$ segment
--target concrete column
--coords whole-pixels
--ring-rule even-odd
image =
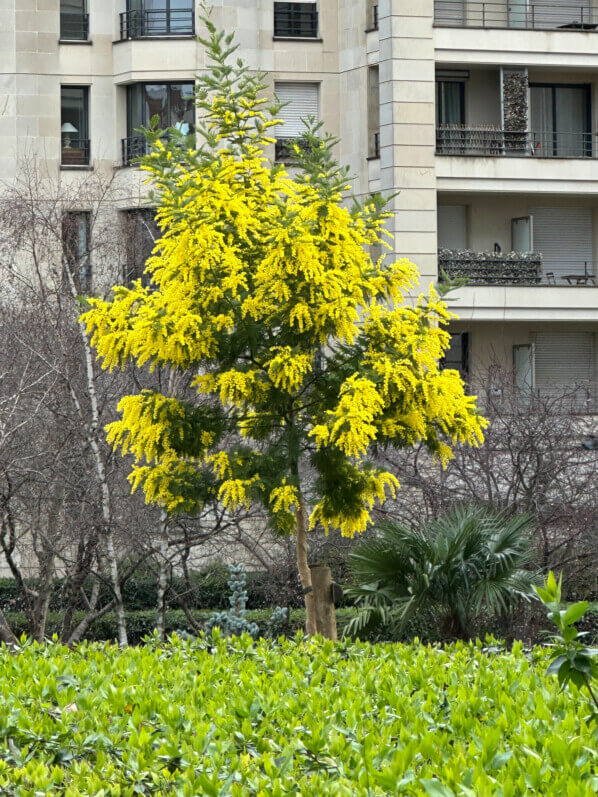
[[[381,190],[385,196],[398,192],[390,207],[394,214],[388,225],[394,237],[394,257],[408,257],[417,265],[422,277],[420,289],[437,280],[437,227],[435,157],[435,70],[433,28],[433,0],[379,0],[380,80]]]

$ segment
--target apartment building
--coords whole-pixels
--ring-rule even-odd
[[[420,268],[424,288],[444,273],[468,280],[455,294],[453,344],[446,361],[473,379],[494,360],[513,372],[519,385],[545,392],[575,386],[581,407],[597,410],[598,345],[598,0],[320,0],[313,2],[262,0],[212,0],[215,22],[236,34],[241,56],[251,67],[266,71],[279,98],[288,102],[271,157],[285,160],[289,140],[299,136],[305,115],[316,114],[339,140],[338,158],[350,167],[354,192],[361,198],[378,191],[392,196],[394,255],[410,257]],[[5,179],[14,175],[20,151],[35,151],[67,186],[90,169],[113,172],[121,195],[114,216],[130,243],[124,277],[138,274],[151,245],[152,216],[134,159],[146,146],[136,129],[157,113],[163,123],[192,136],[196,122],[192,98],[194,76],[205,68],[205,53],[195,37],[200,9],[190,0],[59,0],[15,0],[4,0],[4,28],[0,31],[3,95],[0,122],[0,172]],[[87,246],[86,209],[82,207],[72,239],[76,257],[83,257]],[[85,273],[86,284],[94,285],[93,267]]]

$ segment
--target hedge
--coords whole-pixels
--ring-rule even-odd
[[[598,754],[594,727],[587,721],[588,705],[583,695],[560,690],[556,677],[546,675],[547,651],[526,651],[518,644],[511,651],[459,643],[443,649],[411,645],[334,644],[316,639],[279,642],[213,638],[198,641],[180,640],[119,650],[113,645],[84,644],[72,651],[56,645],[30,645],[15,654],[0,650],[0,793],[14,795],[203,795],[241,797],[246,795],[336,797],[359,795],[505,796],[592,797],[598,792]]]
[[[184,594],[189,608],[201,610],[206,609],[220,610],[228,608],[228,569],[220,563],[201,571],[193,571],[190,575],[192,590],[187,595],[184,580],[179,576],[170,577],[167,600],[173,607],[177,604],[176,596]],[[282,573],[279,581],[267,571],[249,571],[247,576],[248,609],[268,608],[279,604],[298,608],[302,605],[298,584],[294,583],[294,573],[288,577]],[[146,568],[136,573],[124,582],[122,590],[125,609],[132,611],[155,609],[157,602],[157,575]],[[0,610],[5,611],[23,611],[25,607],[15,580],[3,577],[0,581]],[[65,603],[64,593],[65,585],[63,579],[54,579],[50,603],[51,611],[60,611]],[[110,600],[109,587],[103,586],[100,596],[100,603]],[[78,603],[77,608],[83,608],[83,603]],[[30,583],[35,587],[35,580]]]

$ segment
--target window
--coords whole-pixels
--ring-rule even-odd
[[[457,370],[466,382],[469,377],[469,333],[452,333],[451,336],[450,346],[441,362],[441,369],[448,369]]]
[[[86,12],[86,0],[61,0],[60,7],[60,39],[66,41],[86,41],[88,38],[88,24],[89,16]]]
[[[183,135],[192,135],[195,129],[195,112],[194,83],[169,83],[157,84],[153,83],[135,84],[127,87],[127,138],[123,140],[123,165],[130,165],[132,160],[146,153],[146,141],[143,135],[137,132],[138,128],[148,127],[153,117],[157,115],[159,119],[159,125],[161,129],[175,128]]]
[[[74,86],[61,86],[61,165],[69,165],[80,166],[89,164],[88,112],[88,87]]]
[[[516,386],[525,394],[533,391],[542,396],[569,396],[575,407],[584,410],[592,399],[593,382],[596,376],[595,343],[595,335],[591,332],[579,331],[577,332],[539,332],[532,335],[532,343],[514,346],[513,351]]]
[[[366,12],[367,16],[366,27],[366,32],[374,31],[378,29],[378,0],[366,0]]]
[[[438,247],[451,250],[467,250],[467,207],[456,205],[438,205]]]
[[[127,0],[127,11],[120,14],[120,39],[130,39],[161,36],[190,36],[194,34],[194,5],[193,0]]]
[[[75,291],[79,294],[88,293],[91,289],[90,236],[90,213],[85,211],[65,213],[62,220],[63,264],[63,282],[67,289],[71,287],[71,277],[74,283]]]
[[[301,138],[305,131],[304,121],[310,117],[319,118],[319,83],[275,83],[275,92],[279,101],[285,104],[278,115],[283,124],[275,128],[277,137],[276,148],[276,160],[292,159],[292,141]]]
[[[436,83],[436,120],[438,126],[445,125],[461,125],[465,124],[465,84],[463,81],[445,80],[438,80]]]
[[[285,38],[318,38],[318,12],[316,3],[298,2],[274,2],[274,36]]]
[[[592,149],[590,86],[584,85],[530,84],[530,108],[533,151],[535,155],[546,157],[591,157]]]
[[[147,209],[133,209],[123,212],[123,237],[126,243],[126,261],[123,265],[123,279],[125,284],[129,284],[135,280],[140,279],[145,286],[149,283],[149,277],[144,272],[146,262],[151,255],[154,246],[155,240],[161,236],[160,230],[155,220],[155,210]]]
[[[564,389],[573,391],[588,385],[593,380],[595,367],[594,336],[591,332],[569,332],[555,333],[543,332],[534,334],[534,384],[539,393],[546,394]]]
[[[380,158],[380,111],[379,88],[379,68],[377,65],[368,67],[368,158]]]

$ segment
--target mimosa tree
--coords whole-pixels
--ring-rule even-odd
[[[217,500],[230,508],[261,502],[277,531],[296,536],[297,562],[305,597],[308,634],[318,631],[308,553],[308,532],[319,524],[351,536],[366,530],[374,504],[397,494],[398,478],[366,459],[375,446],[412,446],[421,441],[444,462],[451,456],[450,443],[479,444],[484,423],[456,371],[438,368],[449,341],[446,326],[451,314],[434,289],[410,305],[403,301],[417,279],[416,267],[406,260],[372,262],[367,248],[382,242],[385,213],[378,200],[348,210],[346,175],[331,159],[331,141],[306,133],[307,147],[296,148],[301,172],[297,178],[265,157],[279,106],[268,107],[262,77],[249,74],[241,62],[231,65],[232,37],[218,33],[207,19],[209,36],[204,45],[214,65],[199,79],[203,145],[194,150],[175,132],[152,131],[152,153],[142,162],[153,187],[162,235],[147,266],[150,286],[116,287],[110,300],[93,299],[83,319],[105,368],[123,367],[128,361],[195,373],[196,402],[149,390],[121,399],[121,418],[107,429],[110,442],[136,459],[130,477],[133,489],[142,488],[147,499],[172,513],[196,511],[206,500]]]

